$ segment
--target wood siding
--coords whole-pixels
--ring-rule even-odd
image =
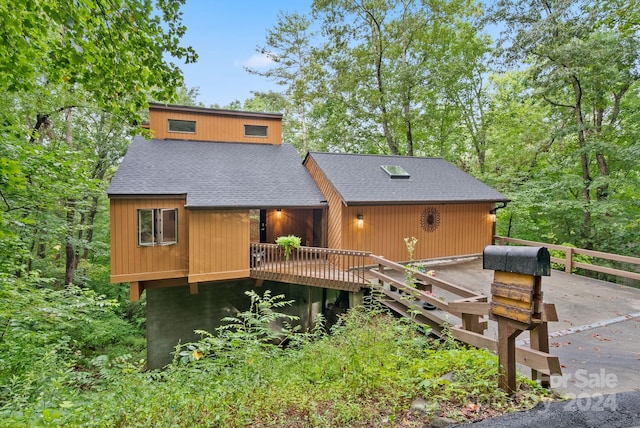
[[[249,277],[249,248],[250,240],[249,211],[223,211],[195,210],[190,212],[189,219],[189,283],[208,281],[243,278]]]
[[[319,189],[325,197],[329,206],[328,212],[327,229],[328,238],[327,236],[328,248],[343,249],[351,249],[343,245],[342,237],[343,229],[343,210],[346,208],[334,187],[327,179],[315,162],[310,156],[306,160],[305,166],[316,183]]]
[[[111,269],[111,282],[149,281],[150,280],[186,277],[188,272],[188,254],[189,242],[188,235],[189,213],[184,209],[185,199],[179,199],[163,198],[146,198],[142,199],[110,199]],[[174,245],[147,247],[141,247],[137,245],[137,210],[145,208],[178,208],[178,242]]]
[[[286,236],[292,234],[301,238],[303,246],[310,246],[313,242],[313,209],[282,209],[280,213],[275,210],[267,210],[267,243],[274,243],[277,238],[281,236]]]
[[[153,133],[153,137],[159,139],[169,139],[222,142],[237,142],[267,144],[282,144],[282,127],[280,118],[265,118],[217,115],[213,112],[208,113],[168,111],[150,109],[150,128]],[[176,132],[169,132],[168,125],[168,119],[187,120],[196,121],[196,133]],[[244,135],[244,125],[250,125],[267,126],[267,137],[252,137]]]
[[[490,203],[475,204],[402,205],[386,206],[347,207],[343,210],[342,229],[342,244],[345,249],[368,251],[394,261],[404,261],[409,259],[404,238],[413,236],[418,239],[414,254],[414,259],[422,259],[482,253],[484,247],[492,242],[493,219],[489,212],[495,205]],[[429,207],[436,208],[440,215],[439,225],[433,232],[425,231],[420,224],[423,211]],[[362,213],[363,219],[362,229],[358,227],[357,215]]]

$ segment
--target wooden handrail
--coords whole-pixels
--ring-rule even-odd
[[[298,284],[351,290],[356,291],[367,285],[364,275],[365,267],[370,264],[369,260],[370,252],[302,246],[292,251],[289,260],[285,260],[284,250],[276,244],[258,243],[250,243],[250,265],[251,277],[258,279],[274,280]]]
[[[640,258],[577,248],[525,240],[495,235],[494,242],[498,241],[499,245],[504,245],[509,243],[513,244],[529,246],[542,246],[565,253],[565,258],[551,257],[551,261],[565,265],[565,272],[570,273],[574,267],[583,269],[622,277],[636,280],[640,280],[640,273],[621,269],[618,269],[592,264],[576,262],[572,259],[574,255],[584,255],[601,259],[608,260],[637,265],[640,271]]]
[[[425,310],[423,303],[428,303],[445,312],[460,318],[461,325],[450,326],[450,333],[457,339],[473,346],[486,348],[496,352],[500,346],[497,340],[483,335],[488,323],[485,318],[490,315],[490,304],[487,297],[458,285],[443,280],[416,270],[409,264],[405,265],[391,261],[379,256],[371,255],[371,259],[378,265],[368,272],[378,280],[377,284],[372,282],[371,287],[379,293],[378,301],[394,311],[424,325],[428,325],[436,335],[442,335],[444,326],[451,322],[436,311]],[[542,323],[531,331],[531,335],[538,338],[537,342],[531,341],[531,348],[516,346],[514,350],[514,357],[517,362],[532,368],[532,379],[537,379],[539,372],[548,375],[561,375],[561,368],[558,357],[548,353],[548,344],[547,321],[557,321],[553,305],[544,305],[549,307]],[[459,299],[447,302],[438,299],[431,293],[434,287],[456,295]],[[548,385],[548,380],[542,379],[543,385]],[[423,290],[415,288],[418,283],[422,286]]]

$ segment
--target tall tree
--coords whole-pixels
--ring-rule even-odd
[[[461,81],[470,79],[486,51],[485,42],[479,35],[478,10],[473,1],[463,0],[449,1],[433,0],[422,2],[412,0],[364,1],[342,0],[316,0],[314,4],[314,15],[322,25],[325,44],[321,50],[322,74],[324,93],[317,94],[315,99],[323,100],[325,105],[318,105],[318,111],[333,114],[345,111],[342,120],[350,125],[339,134],[343,140],[349,139],[355,149],[362,151],[381,151],[393,154],[424,155],[451,153],[445,145],[453,143],[451,137],[461,129],[454,121],[462,112],[456,94]]]
[[[182,85],[182,73],[173,60],[194,61],[197,56],[191,48],[179,45],[185,31],[179,9],[184,0],[80,0],[72,2],[41,0],[22,2],[0,2],[0,98],[2,105],[0,112],[0,251],[7,269],[23,272],[31,270],[34,256],[45,257],[49,251],[65,248],[68,283],[79,258],[89,257],[96,198],[106,173],[122,155],[122,136],[135,123],[139,123],[148,98],[168,100],[174,97],[176,89]]]
[[[593,246],[596,231],[592,229],[592,214],[595,209],[594,203],[605,201],[611,193],[610,159],[616,152],[615,141],[607,137],[618,127],[623,98],[639,80],[637,62],[640,44],[637,32],[621,31],[612,11],[605,8],[599,9],[591,2],[579,0],[553,0],[544,2],[527,1],[523,2],[500,1],[493,10],[492,20],[506,24],[503,36],[505,58],[511,65],[529,63],[535,94],[572,120],[570,128],[577,144],[574,152],[579,159],[581,183],[580,188],[580,197],[583,208],[580,235],[582,245],[588,248]]]
[[[311,22],[306,16],[295,13],[287,14],[279,13],[276,25],[267,31],[266,41],[264,46],[258,48],[258,52],[273,61],[274,65],[265,70],[254,68],[245,68],[251,73],[266,77],[284,88],[284,93],[289,104],[286,109],[289,116],[299,125],[300,141],[299,148],[304,154],[309,150],[308,135],[308,113],[311,91],[310,84],[313,79],[309,76],[313,71],[314,65],[313,58],[314,54],[312,45],[314,34],[310,29]]]

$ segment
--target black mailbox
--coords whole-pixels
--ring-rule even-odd
[[[498,271],[518,273],[526,274],[536,276],[550,276],[550,255],[547,247],[522,247],[502,246],[488,245],[483,252],[483,268]]]

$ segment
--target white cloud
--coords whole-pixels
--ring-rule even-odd
[[[243,62],[243,66],[256,69],[262,68],[266,68],[273,64],[274,62],[271,56],[267,53],[261,53],[259,54],[255,54],[245,61]]]

